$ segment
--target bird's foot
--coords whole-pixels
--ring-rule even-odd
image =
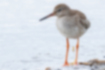
[[[77,61],[75,61],[71,63],[68,65],[73,65],[71,66],[76,65],[78,64]]]
[[[71,65],[67,62],[65,62],[63,66],[69,66]]]

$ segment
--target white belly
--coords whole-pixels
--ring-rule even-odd
[[[78,25],[78,21],[76,21],[75,17],[69,17],[69,20],[68,17],[61,17],[63,18],[59,18],[57,21],[57,27],[58,29],[65,37],[70,38],[78,38],[85,33],[86,29],[80,25]]]

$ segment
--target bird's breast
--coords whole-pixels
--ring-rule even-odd
[[[81,31],[79,26],[77,25],[78,23],[75,18],[76,17],[62,17],[57,19],[57,23],[56,24],[59,31],[65,36],[69,38],[78,38],[81,34],[81,32],[79,31]]]
[[[76,22],[74,18],[70,17],[60,17],[62,18],[58,18],[57,21],[57,27],[63,29],[71,28],[71,27],[75,25],[75,21]]]

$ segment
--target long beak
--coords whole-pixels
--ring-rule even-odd
[[[55,13],[52,13],[40,19],[40,21],[42,21],[50,17],[55,15]]]

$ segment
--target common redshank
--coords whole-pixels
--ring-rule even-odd
[[[66,52],[65,61],[63,66],[67,66],[71,65],[68,63],[68,59],[69,47],[69,39],[77,39],[76,50],[76,54],[74,64],[75,65],[79,64],[77,63],[78,61],[78,56],[79,42],[79,38],[87,31],[90,26],[90,22],[89,21],[83,13],[77,10],[72,9],[70,8],[65,4],[61,4],[57,5],[54,9],[54,11],[50,14],[46,16],[39,20],[41,21],[52,16],[57,16],[57,20],[56,25],[61,34],[63,34],[66,38]]]

